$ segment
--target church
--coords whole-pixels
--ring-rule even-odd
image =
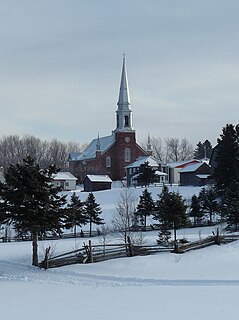
[[[124,180],[126,175],[126,166],[135,161],[139,156],[147,156],[150,154],[150,150],[147,151],[142,149],[136,142],[136,132],[133,127],[133,120],[130,99],[126,67],[125,56],[123,60],[122,72],[120,84],[119,96],[117,104],[116,119],[116,127],[109,136],[94,138],[83,153],[71,153],[69,156],[69,169],[72,174],[78,178],[79,183],[82,183],[86,175],[108,175],[113,181]]]

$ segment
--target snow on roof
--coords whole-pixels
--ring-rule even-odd
[[[169,163],[168,166],[170,168],[180,168],[180,167],[182,168],[187,165],[191,163],[198,163],[201,161],[194,159],[190,160],[188,160],[177,162]]]
[[[69,172],[58,172],[53,178],[53,180],[77,180],[77,178]]]
[[[167,173],[157,170],[156,172],[155,170],[155,174],[159,176],[167,176]]]
[[[113,133],[111,136],[107,136],[99,138],[93,139],[84,152],[80,153],[70,153],[70,160],[75,161],[77,161],[91,159],[95,158],[96,156],[97,143],[101,144],[100,145],[100,151],[103,153],[108,150],[108,149],[115,141],[115,136]]]
[[[202,166],[204,164],[201,162],[197,163],[195,163],[189,164],[183,167],[179,172],[179,173],[188,172],[195,172],[198,168]]]
[[[87,175],[88,179],[92,182],[112,182],[111,178],[107,175]]]
[[[135,162],[132,163],[127,166],[126,165],[126,169],[131,168],[137,168],[141,166],[139,165],[145,164],[143,163],[148,162],[149,164],[149,166],[154,167],[158,167],[159,165],[159,164],[156,159],[151,156],[142,156],[138,158],[137,158]]]
[[[195,176],[199,177],[198,178],[202,179],[206,179],[212,175],[208,174],[199,174]]]

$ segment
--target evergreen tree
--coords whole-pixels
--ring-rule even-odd
[[[227,217],[228,223],[232,226],[232,221],[237,231],[239,220],[236,208],[237,208],[239,199],[239,125],[235,126],[231,124],[227,124],[224,128],[220,138],[218,139],[218,143],[216,149],[216,155],[215,160],[217,164],[214,173],[213,177],[215,181],[215,189],[220,200],[222,210],[222,214]]]
[[[143,192],[141,196],[140,195],[140,200],[137,206],[136,216],[137,215],[139,216],[141,221],[144,226],[145,231],[146,229],[147,221],[147,217],[151,215],[153,213],[155,205],[150,192],[148,192],[147,187]]]
[[[194,218],[194,226],[195,226],[201,223],[202,219],[204,215],[204,214],[201,208],[199,199],[198,198],[196,195],[193,195],[192,197],[190,209],[190,216]]]
[[[206,158],[210,159],[212,152],[212,146],[209,140],[206,140],[202,143],[200,140],[196,148],[194,151],[194,158],[199,160],[205,158]]]
[[[209,214],[209,223],[212,224],[213,222],[213,217],[219,210],[219,208],[217,196],[213,188],[203,188],[200,192],[198,198],[201,209],[204,214],[206,213]]]
[[[42,170],[30,156],[23,160],[22,163],[10,166],[5,176],[6,180],[6,183],[1,185],[0,195],[3,201],[1,207],[1,215],[4,215],[4,222],[11,222],[15,228],[19,233],[31,232],[33,243],[33,251],[32,262],[36,267],[38,264],[38,236],[45,233],[47,231],[55,231],[59,233],[63,225],[64,211],[61,207],[66,203],[65,197],[58,195],[59,189],[52,186],[52,175],[57,173],[57,170],[55,166],[51,166],[47,169]]]
[[[156,170],[150,166],[148,161],[144,162],[146,163],[141,164],[139,170],[138,174],[137,181],[139,185],[147,187],[148,186],[152,183],[156,182],[158,178],[155,172],[156,172]]]
[[[67,206],[66,216],[65,225],[66,229],[72,228],[73,226],[75,236],[76,238],[76,227],[78,226],[80,227],[88,222],[85,212],[84,208],[84,204],[76,194],[75,192],[74,192],[71,197],[71,201],[70,202]]]
[[[179,229],[188,225],[188,219],[186,213],[186,207],[183,200],[181,195],[175,192],[169,192],[167,187],[164,187],[157,203],[157,207],[156,207],[154,215],[154,219],[158,220],[163,226],[164,229],[168,229],[173,228],[174,232],[174,241],[176,246],[177,238],[176,231]]]
[[[93,223],[97,225],[103,224],[103,219],[98,216],[102,213],[102,212],[99,204],[97,204],[94,196],[93,193],[89,193],[89,194],[85,203],[85,210],[86,216],[90,224],[90,238],[92,235],[92,225]]]

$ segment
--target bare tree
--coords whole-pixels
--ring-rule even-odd
[[[127,243],[127,239],[128,237],[132,238],[132,228],[134,224],[135,219],[136,201],[132,190],[128,188],[123,188],[123,189],[120,195],[120,198],[117,203],[116,210],[116,211],[113,217],[112,223],[114,231],[118,234],[120,239],[121,239],[126,243]]]
[[[0,140],[0,165],[3,166],[5,172],[7,170],[10,164],[16,165],[14,164],[21,162],[22,159],[28,156],[35,159],[39,163],[40,167],[45,168],[54,163],[57,167],[63,169],[67,168],[68,162],[69,152],[80,152],[84,149],[86,144],[82,144],[73,142],[69,142],[65,143],[61,142],[56,139],[50,141],[42,140],[31,135],[26,135],[21,138],[17,135],[10,135],[8,136],[3,136]]]
[[[172,161],[174,162],[181,161],[188,159],[193,158],[193,147],[191,143],[185,138],[182,138],[181,140],[178,138],[167,138],[165,141],[166,145],[167,155],[167,162]]]
[[[162,163],[182,161],[188,159],[193,158],[193,152],[194,150],[192,145],[186,138],[182,138],[181,140],[178,138],[166,138],[163,140],[159,137],[151,137],[151,140],[152,154],[158,161]],[[147,150],[148,140],[149,139],[145,139],[141,144],[141,145],[143,149]]]

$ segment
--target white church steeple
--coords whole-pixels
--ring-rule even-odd
[[[125,54],[123,57],[123,63],[121,79],[120,86],[119,98],[117,103],[118,107],[117,111],[116,112],[116,117],[117,123],[115,132],[116,131],[132,131],[133,129],[132,116],[132,111],[130,107],[130,99],[128,86],[127,71],[126,72]]]

